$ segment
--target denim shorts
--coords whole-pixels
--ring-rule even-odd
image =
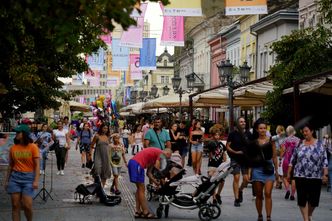
[[[15,193],[21,193],[24,195],[30,196],[33,197],[34,193],[33,185],[33,181],[35,176],[34,173],[30,172],[21,172],[13,171],[10,176],[8,184],[7,192],[10,194]]]
[[[130,182],[135,183],[144,183],[145,177],[144,170],[135,160],[131,159],[128,164],[128,169],[130,180]]]
[[[191,152],[203,152],[203,144],[201,143],[197,143],[199,144],[192,144],[191,148]]]
[[[112,171],[113,175],[120,175],[121,169],[121,167],[113,167],[112,165]]]

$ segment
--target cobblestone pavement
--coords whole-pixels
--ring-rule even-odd
[[[34,201],[34,221],[42,221],[46,220],[51,221],[93,221],[116,220],[134,220],[133,214],[135,203],[134,194],[136,186],[130,183],[126,168],[124,168],[120,178],[120,186],[122,201],[120,205],[113,207],[107,207],[99,203],[97,199],[93,199],[92,205],[83,205],[74,200],[74,190],[77,185],[83,183],[93,183],[89,174],[89,170],[81,168],[79,152],[72,148],[69,154],[69,160],[65,169],[65,176],[56,176],[55,156],[50,154],[47,164],[46,189],[50,191],[51,185],[51,162],[53,156],[53,185],[51,193],[53,200],[49,199],[45,202],[38,196]],[[232,176],[227,178],[224,190],[222,194],[222,199],[221,216],[216,220],[239,221],[253,221],[257,219],[256,211],[254,202],[251,196],[251,186],[244,190],[244,201],[239,208],[233,207]],[[295,201],[284,200],[284,190],[279,190],[273,189],[273,210],[272,217],[274,221],[286,221],[301,220],[300,212]],[[323,186],[320,204],[314,214],[313,220],[318,221],[324,221],[331,220],[332,214],[332,194],[326,192],[326,188]],[[198,215],[198,209],[194,210],[181,210],[171,206],[168,219],[162,218],[161,220],[177,221],[194,220],[199,220]],[[9,195],[5,193],[4,188],[0,187],[0,221],[6,221],[11,220],[11,207]],[[151,210],[155,212],[159,202],[153,201],[148,203]],[[206,171],[207,158],[203,158],[203,167],[202,172]],[[0,181],[2,184],[4,173],[0,171]],[[191,175],[191,168],[187,168],[187,175]],[[104,189],[109,193],[109,183]],[[39,186],[42,187],[42,181]],[[128,155],[128,159],[132,156]]]

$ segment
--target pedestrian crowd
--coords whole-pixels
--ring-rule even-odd
[[[258,221],[263,220],[263,204],[265,200],[266,221],[272,220],[272,193],[273,188],[285,189],[285,200],[296,200],[304,221],[311,221],[314,210],[319,204],[322,183],[328,183],[328,177],[332,179],[332,152],[331,139],[327,136],[322,140],[316,138],[314,128],[308,123],[299,128],[289,125],[286,129],[280,125],[276,128],[276,135],[272,137],[268,129],[268,124],[262,119],[258,119],[254,124],[252,130],[248,129],[245,117],[237,118],[235,129],[226,135],[224,129],[217,124],[208,128],[203,127],[201,120],[193,119],[189,126],[187,121],[173,122],[168,122],[169,128],[158,115],[151,120],[147,120],[130,124],[126,123],[124,119],[120,119],[115,127],[106,122],[102,123],[99,127],[93,127],[92,123],[87,119],[70,124],[68,116],[57,122],[56,129],[51,129],[45,124],[41,125],[39,133],[31,133],[31,122],[25,121],[13,130],[17,133],[9,154],[10,162],[5,182],[5,187],[12,199],[13,220],[20,220],[19,207],[23,206],[27,220],[32,220],[32,199],[34,192],[38,187],[39,174],[45,174],[45,168],[48,152],[55,150],[57,169],[56,175],[64,176],[66,163],[70,158],[68,151],[73,145],[81,155],[81,167],[91,169],[92,176],[99,176],[103,187],[105,187],[107,180],[113,176],[110,192],[120,196],[119,181],[122,167],[128,167],[130,181],[136,185],[136,218],[155,218],[154,214],[149,211],[145,197],[145,175],[147,175],[149,182],[157,187],[161,183],[153,175],[152,169],[161,169],[167,159],[174,157],[183,168],[188,161],[187,166],[192,166],[193,173],[197,176],[203,175],[214,176],[217,172],[218,166],[229,159],[232,167],[234,202],[234,207],[240,207],[243,202],[243,192],[250,182],[252,186],[252,193],[256,206]],[[224,182],[222,181],[211,199],[214,204],[222,204],[222,191]],[[202,159],[204,155],[208,156],[208,171],[202,171]],[[301,129],[301,140],[297,135],[297,129]],[[131,155],[131,159],[125,158]]]

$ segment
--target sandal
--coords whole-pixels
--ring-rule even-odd
[[[221,197],[218,193],[215,197],[216,200],[219,205],[223,204],[222,203]]]
[[[142,212],[140,212],[136,211],[134,215],[134,218],[142,218],[142,214],[143,216]]]
[[[158,217],[157,217],[153,214],[149,212],[145,214],[143,212],[141,218],[146,219],[158,219]]]
[[[257,221],[263,221],[263,216],[261,215],[259,215]]]

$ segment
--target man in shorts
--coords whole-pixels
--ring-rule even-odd
[[[154,167],[160,169],[161,161],[170,158],[172,153],[171,148],[166,148],[164,151],[159,148],[150,147],[144,149],[136,154],[128,163],[128,170],[129,174],[130,182],[135,183],[137,188],[135,195],[136,201],[136,205],[135,218],[143,218],[147,219],[156,218],[155,215],[150,212],[147,205],[147,201],[145,197],[145,183],[144,185],[145,177],[145,169],[149,169],[148,170],[147,174],[151,181],[157,185],[160,183],[153,177],[151,172]]]
[[[248,141],[251,139],[251,135],[249,131],[246,131],[246,122],[244,118],[240,117],[237,121],[237,126],[235,130],[229,134],[226,145],[227,150],[228,154],[231,159],[231,163],[234,167],[233,174],[234,177],[233,182],[233,190],[235,199],[234,204],[235,207],[240,207],[240,203],[242,203],[243,199],[243,189],[247,186],[249,179],[248,173],[248,169],[245,162],[245,156],[244,154],[248,145]],[[242,174],[242,183],[239,187],[240,175],[240,171]]]

